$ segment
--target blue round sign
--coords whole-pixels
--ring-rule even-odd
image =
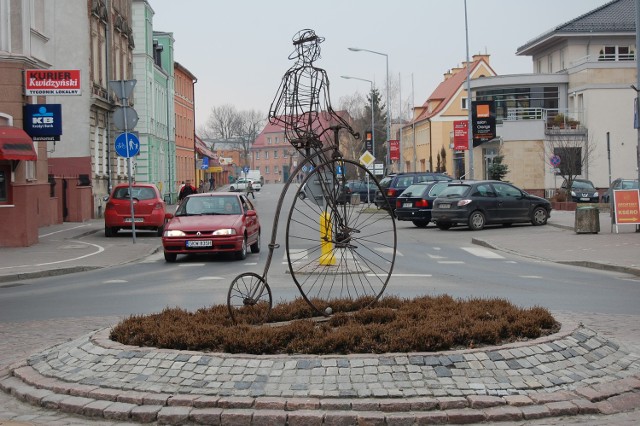
[[[248,168],[250,167],[246,166],[243,168],[243,172],[246,174],[248,173],[250,169]]]
[[[133,157],[139,154],[140,148],[140,143],[138,138],[135,134],[131,133],[122,133],[115,139],[115,149],[117,154],[122,157],[127,158]]]
[[[560,165],[561,161],[560,157],[556,155],[554,155],[550,158],[550,162],[554,167],[558,167]]]

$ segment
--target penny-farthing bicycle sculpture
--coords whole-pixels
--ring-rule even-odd
[[[297,182],[303,170],[307,171],[297,188],[287,217],[286,234],[286,254],[289,271],[303,298],[319,315],[331,315],[331,301],[337,299],[362,299],[367,306],[377,301],[383,293],[390,279],[396,257],[396,234],[395,223],[391,209],[374,209],[356,202],[352,203],[345,190],[345,182],[349,179],[364,179],[368,175],[378,191],[384,192],[373,175],[357,162],[344,158],[339,149],[340,131],[345,130],[357,139],[358,135],[341,115],[333,110],[329,101],[328,80],[325,70],[314,66],[313,62],[320,57],[319,45],[324,39],[317,36],[313,30],[298,31],[293,40],[296,50],[289,58],[297,62],[286,72],[269,112],[270,123],[284,126],[286,138],[303,158],[287,180],[278,201],[266,264],[262,275],[249,272],[238,275],[230,285],[227,298],[229,314],[234,322],[262,323],[267,319],[272,306],[272,292],[266,280],[275,249],[280,245],[276,243],[278,223],[286,193],[293,182]]]

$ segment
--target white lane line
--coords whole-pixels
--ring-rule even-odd
[[[429,258],[434,259],[443,259],[447,257],[443,256],[427,254]]]
[[[542,276],[526,275],[522,275],[524,276],[519,276],[519,278],[536,279],[543,279],[543,277]]]
[[[61,260],[59,261],[49,262],[37,264],[32,264],[20,265],[4,267],[0,267],[0,269],[8,269],[29,267],[36,266],[44,266],[63,263],[70,262],[81,259],[96,255],[104,251],[104,247],[96,244],[83,242],[78,240],[78,243],[95,247],[98,249],[94,252],[81,256],[73,258]]]
[[[190,267],[203,266],[206,264],[204,263],[190,263],[186,264],[181,264],[177,265],[180,267]]]
[[[222,280],[226,279],[224,277],[214,276],[204,276],[196,279],[198,281],[203,280],[201,281],[210,280]]]
[[[65,229],[57,231],[52,232],[47,234],[39,235],[39,238],[43,238],[48,236],[63,232],[65,232],[76,229],[88,226],[88,225],[84,224],[86,225],[81,225],[70,228]]]
[[[498,254],[493,251],[483,247],[460,247],[464,250],[468,252],[473,255],[484,258],[491,259],[504,259],[504,257]]]
[[[113,279],[114,280],[109,280],[102,282],[105,283],[125,283],[129,282],[127,280]]]
[[[432,277],[432,275],[430,274],[392,274],[391,276],[392,278],[413,277]],[[366,276],[373,277],[386,277],[387,275],[388,274],[380,273],[367,273]]]
[[[463,264],[466,262],[462,261],[439,261],[436,263],[443,264]]]
[[[511,260],[508,260],[504,261],[504,263],[516,264],[518,262]]]
[[[243,264],[246,266],[253,266],[257,265],[257,262],[248,262]]]

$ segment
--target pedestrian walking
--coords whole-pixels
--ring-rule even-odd
[[[198,192],[197,191],[191,184],[191,180],[186,180],[185,184],[180,191],[178,196],[178,200],[180,201],[187,197],[187,196]]]
[[[205,191],[205,187],[204,180],[201,179],[200,182],[198,189],[198,193],[204,193]]]
[[[211,176],[209,180],[209,191],[214,191],[215,187],[215,180],[213,176]]]
[[[247,182],[246,188],[247,192],[247,199],[250,194],[254,200],[255,198],[254,190],[251,179],[250,181],[249,179]]]

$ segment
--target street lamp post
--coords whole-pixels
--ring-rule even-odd
[[[389,86],[389,67],[388,54],[371,50],[359,48],[349,47],[348,50],[356,52],[367,52],[382,56],[384,56],[386,60],[386,88],[387,118],[387,127],[386,131],[387,135],[386,160],[386,167],[388,172],[390,161],[390,150],[389,143],[391,136],[391,115],[389,97],[390,99]]]
[[[362,81],[369,82],[371,87],[371,91],[370,95],[371,101],[371,121],[372,143],[372,147],[373,155],[375,158],[375,132],[374,109],[373,92],[374,86],[374,82],[371,80],[355,77],[342,75],[341,78],[358,80]],[[370,203],[369,196],[369,174],[367,174],[367,200],[368,204]],[[375,171],[375,163],[374,165],[374,173]]]

